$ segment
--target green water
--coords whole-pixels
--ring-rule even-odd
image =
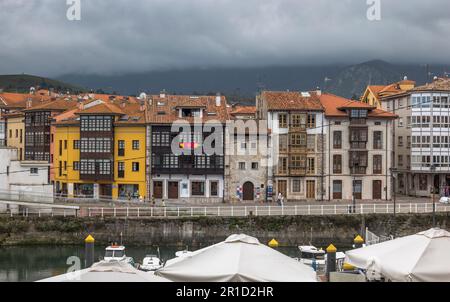
[[[84,246],[17,246],[13,247],[0,247],[0,282],[21,282],[34,281],[66,273],[70,265],[66,263],[69,256],[75,256],[80,258],[82,263],[84,262]],[[126,253],[128,257],[133,257],[136,262],[142,263],[142,259],[148,254],[157,254],[157,247],[127,247]],[[164,260],[170,259],[175,257],[175,252],[180,250],[174,247],[169,247],[159,246],[161,258]],[[291,257],[298,257],[298,247],[279,247],[279,251]],[[100,259],[104,253],[104,247],[96,246],[95,253],[95,259]]]

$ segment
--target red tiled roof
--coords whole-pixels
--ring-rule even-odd
[[[434,82],[425,85],[416,87],[411,90],[414,91],[450,91],[450,78],[438,78],[434,80],[432,81]]]
[[[228,118],[227,102],[225,96],[220,96],[220,106],[216,106],[216,96],[199,96],[177,95],[166,95],[162,99],[160,95],[153,95],[148,97],[150,101],[147,102],[147,122],[153,124],[170,124],[177,120],[181,119],[193,122],[195,118],[179,118],[178,112],[177,108],[183,107],[190,108],[197,108],[204,107],[202,122],[217,120],[224,123]]]
[[[231,109],[230,114],[235,115],[237,114],[252,115],[256,114],[256,106],[248,106],[236,105],[238,106],[233,106]]]
[[[323,108],[317,96],[313,93],[308,97],[303,96],[300,92],[274,91],[265,91],[261,93],[261,99],[267,103],[267,108],[269,111],[278,110],[294,110],[317,111],[323,111]]]
[[[345,98],[328,93],[322,93],[319,98],[321,103],[325,110],[325,115],[328,117],[348,117],[348,113],[344,109],[350,109],[357,108],[370,110],[368,116],[371,117],[395,118],[396,116],[395,114],[379,109],[375,109],[375,107],[357,101],[353,101]]]

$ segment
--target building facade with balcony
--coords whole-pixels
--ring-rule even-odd
[[[450,166],[448,162],[450,147],[448,143],[450,131],[450,109],[450,80],[446,78],[435,78],[432,83],[416,87],[403,92],[382,98],[383,107],[399,116],[395,123],[393,135],[395,150],[393,160],[393,165],[398,173],[396,177],[396,193],[419,197],[429,197],[433,189],[441,195],[450,195]]]
[[[200,96],[170,95],[163,92],[158,95],[147,96],[147,138],[148,144],[147,153],[149,165],[147,173],[148,187],[151,197],[157,200],[174,200],[198,202],[224,202],[225,190],[224,178],[225,164],[225,149],[224,142],[225,124],[228,119],[228,111],[225,96]],[[205,149],[206,143],[216,133],[221,134],[210,144],[214,146],[214,151]],[[182,123],[184,127],[175,126],[178,122]]]
[[[103,100],[98,99],[90,100],[79,100],[77,110],[71,111],[54,123],[55,129],[53,165],[55,169],[55,192],[59,195],[72,198],[83,197],[102,199],[142,200],[147,198],[146,189],[146,139],[145,104],[133,98],[124,97],[119,99]]]
[[[381,110],[367,104],[353,101],[324,92],[320,97],[320,101],[324,108],[326,133],[325,154],[325,163],[324,167],[325,173],[326,200],[374,200],[390,200],[392,180],[391,175],[391,167],[393,150],[392,139],[392,133],[393,121],[397,118],[394,114]]]
[[[304,200],[323,200],[325,196],[325,176],[324,172],[325,146],[324,110],[316,93],[302,92],[264,91],[256,97],[258,116],[267,122],[267,128],[270,133],[269,148],[270,152],[268,160],[267,193],[269,198],[276,199],[280,192],[287,201]]]

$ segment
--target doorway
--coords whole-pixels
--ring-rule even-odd
[[[381,200],[382,198],[382,181],[380,180],[373,180],[373,184],[372,195],[373,200]]]
[[[246,201],[253,201],[254,199],[254,186],[252,182],[245,182],[243,186],[243,200]]]
[[[163,195],[163,182],[161,181],[154,181],[153,184],[153,194],[154,198],[158,199],[162,199]]]
[[[307,180],[306,183],[306,198],[309,199],[315,199],[315,181],[313,180]]]
[[[354,180],[353,183],[353,195],[355,199],[362,199],[362,181],[360,180]]]
[[[178,182],[174,182],[170,181],[172,182],[168,182],[168,198],[171,199],[178,199],[179,195],[179,184]]]
[[[282,194],[285,199],[286,199],[287,195],[287,181],[285,180],[279,180],[277,183],[278,191],[277,196],[280,192]]]

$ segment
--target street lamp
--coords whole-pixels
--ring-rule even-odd
[[[435,193],[436,189],[435,184],[435,174],[436,168],[435,164],[433,164],[430,166],[430,170],[432,173],[432,192],[431,190],[432,195],[433,211],[432,217],[433,219],[433,228],[437,227],[436,226],[435,209]]]
[[[359,163],[354,163],[353,168],[354,166],[353,185],[353,193],[352,195],[353,211],[351,212],[356,213],[356,200],[355,196],[356,190],[356,177],[355,173],[359,172],[357,170],[359,166]]]
[[[392,181],[391,179],[392,187],[392,196],[394,209],[393,212],[393,235],[395,238],[396,232],[396,180],[397,172],[398,172],[396,168],[390,168],[391,175]]]

